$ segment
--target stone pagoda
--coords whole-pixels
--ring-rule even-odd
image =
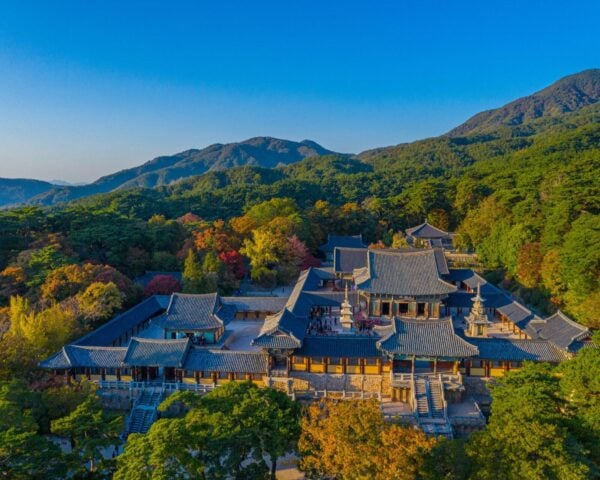
[[[483,304],[484,299],[480,293],[480,284],[478,283],[476,296],[472,299],[473,305],[469,314],[466,318],[468,327],[466,332],[468,336],[475,337],[487,337],[487,328],[490,323]]]

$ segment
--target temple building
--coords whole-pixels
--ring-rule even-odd
[[[429,224],[426,219],[424,223],[412,228],[407,229],[405,232],[408,243],[416,247],[439,247],[447,249],[453,249],[453,233],[446,232],[430,224]]]
[[[562,311],[543,318],[472,270],[448,268],[442,248],[429,248],[394,250],[334,246],[332,267],[303,270],[288,297],[225,297],[217,294],[153,296],[66,347],[39,364],[72,383],[87,378],[99,384],[100,391],[129,398],[159,398],[171,391],[185,389],[203,393],[230,381],[251,381],[278,389],[296,398],[379,398],[384,408],[400,409],[402,421],[419,426],[430,434],[451,436],[462,428],[453,412],[455,406],[474,401],[465,393],[473,381],[484,381],[521,367],[524,361],[560,363],[590,344],[590,331],[567,317]],[[129,431],[145,431],[156,416],[143,409],[132,411]],[[473,407],[472,414],[485,423],[480,411]],[[157,394],[139,397],[149,390]],[[330,237],[333,246],[337,237]]]

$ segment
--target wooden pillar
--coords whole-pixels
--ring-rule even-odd
[[[438,373],[437,372],[437,357],[434,357],[434,374]]]
[[[453,366],[453,371],[452,369],[453,374],[457,375],[459,368],[459,361],[457,360],[455,360]]]
[[[311,364],[310,357],[306,357],[306,361],[305,359],[306,365],[306,371],[309,372],[310,372],[310,368]]]
[[[415,372],[415,355],[412,356],[411,367],[411,373],[414,374]]]
[[[378,370],[378,374],[381,375],[382,373],[382,362],[381,358],[378,358],[377,361]]]
[[[341,360],[342,364],[342,373],[345,374],[346,374],[347,370],[347,360],[346,358],[342,358]]]

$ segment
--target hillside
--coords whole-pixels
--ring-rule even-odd
[[[44,181],[28,179],[18,179],[0,178],[0,207],[5,206],[14,205],[26,202],[33,197],[41,193],[46,192],[55,187],[53,184]]]
[[[202,149],[192,149],[172,155],[158,157],[138,167],[127,169],[102,177],[91,184],[80,186],[59,186],[41,182],[36,187],[22,185],[20,190],[6,189],[0,199],[0,206],[11,204],[30,203],[48,205],[121,189],[140,187],[151,188],[169,184],[179,180],[211,171],[247,165],[269,168],[291,164],[307,157],[331,154],[332,152],[309,140],[296,142],[268,137],[255,137],[242,142],[226,144],[215,144]]]
[[[542,117],[554,117],[569,112],[575,111],[581,108],[595,103],[600,100],[600,69],[591,69],[562,78],[548,87],[532,95],[521,98],[509,103],[503,107],[478,113],[464,123],[448,132],[448,136],[452,137],[463,136],[468,134],[481,133],[496,127],[520,125],[530,120]]]

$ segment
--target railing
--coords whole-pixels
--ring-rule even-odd
[[[351,391],[341,390],[296,390],[294,393],[295,397],[310,398],[318,399],[319,398],[343,400],[364,399],[368,399],[375,398],[381,401],[382,395],[378,392]]]
[[[412,405],[411,405],[415,414],[418,414],[418,408],[416,396],[416,380],[412,374],[411,375],[411,401]]]
[[[439,377],[440,394],[441,396],[443,408],[443,413],[444,419],[448,422],[447,406],[447,402],[445,398],[444,390],[444,386],[443,377],[441,373]]]
[[[203,384],[176,382],[156,383],[158,382],[145,382],[131,381],[127,382],[123,381],[99,381],[98,384],[101,389],[127,389],[132,390],[136,389],[140,390],[153,387],[161,389],[161,399],[165,392],[169,392],[181,390],[202,392],[207,393],[220,385],[210,384]]]

